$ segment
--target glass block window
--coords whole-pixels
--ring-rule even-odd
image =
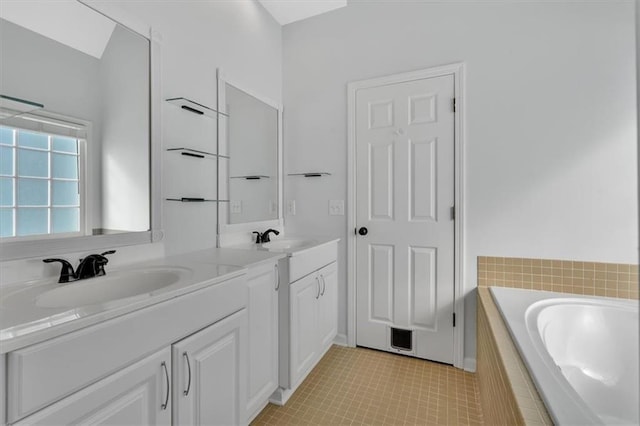
[[[35,235],[62,234],[76,235],[81,233],[82,201],[80,196],[81,158],[80,139],[4,126],[0,126],[0,238],[26,237]]]

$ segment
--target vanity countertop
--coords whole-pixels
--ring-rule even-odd
[[[229,265],[245,268],[253,267],[265,262],[274,261],[278,259],[286,257],[286,253],[272,252],[264,250],[248,250],[243,246],[238,247],[220,248],[207,249],[189,253],[184,255],[178,256],[178,258],[185,258],[191,261],[206,263],[210,264]]]
[[[1,288],[0,301],[0,354],[8,352],[120,316],[245,274],[247,268],[272,260],[276,260],[286,255],[280,253],[227,249],[210,249],[128,265],[122,268],[107,269],[107,276],[92,278],[65,284],[57,284],[57,277],[5,285]],[[153,271],[176,273],[180,275],[178,281],[160,288],[151,287],[149,291],[140,294],[99,303],[87,304],[80,306],[46,307],[39,306],[48,291],[63,289],[67,285],[84,286],[94,286],[99,280],[112,279],[116,277],[126,277],[127,273],[136,273],[140,276]]]
[[[313,249],[326,245],[339,242],[341,238],[329,237],[311,237],[292,235],[282,235],[272,237],[271,242],[276,243],[283,240],[289,240],[305,242],[302,246],[290,248],[268,248],[264,247],[264,244],[248,243],[238,245],[230,246],[229,249],[234,249],[246,251],[259,252],[275,254],[279,253],[285,256],[292,257],[297,256]]]

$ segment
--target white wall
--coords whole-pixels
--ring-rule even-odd
[[[466,287],[465,358],[475,359],[475,296],[477,256],[484,255],[637,263],[637,198],[634,15],[632,2],[418,2],[351,1],[346,8],[284,27],[283,41],[286,171],[328,170],[333,176],[316,180],[286,180],[286,200],[296,200],[297,216],[286,216],[287,231],[341,236],[339,333],[346,333],[346,279],[344,241],[348,234],[345,217],[328,216],[328,199],[346,199],[347,82],[463,61],[466,65],[464,176],[465,180],[464,282]]]
[[[278,102],[282,100],[282,29],[259,4],[252,1],[224,2],[212,1],[191,1],[117,2],[162,34],[162,98],[185,97],[212,107],[216,107],[216,68],[222,68],[227,76],[251,92]],[[165,242],[167,254],[179,253],[216,246],[216,203],[177,203],[165,202],[164,214]],[[163,133],[174,135],[180,126],[175,107],[163,103]],[[215,189],[216,182],[207,175],[206,181],[193,182],[203,191]],[[179,170],[173,167],[165,175],[165,179],[182,180]],[[211,142],[210,150],[215,151],[215,137],[205,136],[206,140]],[[165,147],[179,142],[166,137],[164,141]],[[209,136],[213,130],[207,129],[205,134]],[[191,180],[186,172],[184,180]]]

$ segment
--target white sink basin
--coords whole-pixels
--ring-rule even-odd
[[[277,250],[282,251],[299,249],[317,244],[315,240],[305,239],[281,239],[262,244],[262,247],[271,250],[275,251]]]
[[[126,298],[145,295],[148,297],[153,292],[176,283],[183,279],[187,278],[193,273],[190,269],[178,267],[159,267],[122,271],[111,272],[102,277],[91,278],[66,284],[61,284],[57,287],[40,294],[36,299],[36,306],[47,308],[59,308],[76,307],[95,304],[99,304]]]

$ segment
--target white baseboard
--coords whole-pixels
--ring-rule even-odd
[[[269,399],[270,403],[280,406],[284,406],[285,404],[292,395],[295,390],[289,389],[285,389],[280,387],[273,393]]]
[[[476,370],[476,359],[474,358],[464,358],[464,370],[470,372],[475,372]]]
[[[337,334],[333,341],[334,344],[347,347],[348,346],[346,334]]]

